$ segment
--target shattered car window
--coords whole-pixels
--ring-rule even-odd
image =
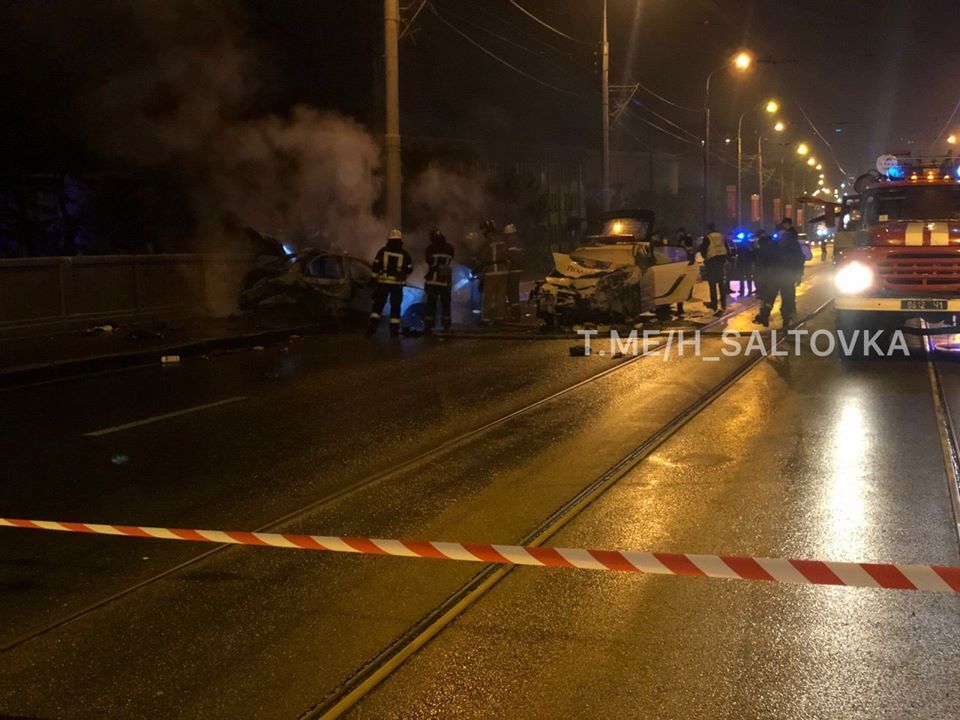
[[[344,273],[343,264],[340,257],[326,255],[322,255],[314,258],[308,262],[303,273],[309,277],[324,279],[340,279],[344,278]]]

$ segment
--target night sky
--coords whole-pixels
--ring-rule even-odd
[[[734,133],[738,113],[770,94],[782,99],[791,140],[809,139],[817,156],[829,160],[829,152],[802,118],[798,104],[834,146],[837,160],[853,175],[863,171],[881,151],[928,149],[960,97],[956,76],[960,3],[954,1],[898,2],[891,0],[610,0],[611,83],[640,82],[682,109],[641,91],[630,115],[623,115],[615,132],[615,148],[697,152],[693,135],[700,136],[704,78],[741,45],[753,49],[762,61],[746,78],[717,73],[712,98],[718,137]],[[534,142],[588,146],[598,144],[598,86],[596,47],[600,25],[600,2],[591,0],[522,0],[521,5],[582,43],[554,35],[504,0],[432,0],[439,17],[426,5],[401,43],[402,132],[407,135]],[[61,165],[94,165],[105,160],[89,137],[90,95],[116,71],[156,61],[141,10],[163,3],[66,2],[6,3],[1,11],[7,37],[0,50],[4,164],[42,170]],[[199,47],[227,33],[257,60],[247,69],[246,86],[229,108],[235,113],[281,112],[298,102],[338,111],[376,131],[382,114],[382,2],[378,0],[323,0],[275,2],[240,0],[233,2],[175,3],[189,19],[155,37],[155,46],[182,42]],[[548,88],[503,66],[457,33],[456,29],[526,73],[565,92]],[[402,15],[409,20],[420,2],[409,0]],[[651,127],[644,119],[657,123],[671,135]]]

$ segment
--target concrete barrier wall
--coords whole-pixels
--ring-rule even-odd
[[[175,255],[135,255],[16,259],[0,260],[0,335],[18,334],[31,329],[63,327],[64,329],[109,318],[131,318],[172,314],[190,314],[224,316],[234,311],[243,275],[253,266],[253,257],[232,255],[179,254]]]

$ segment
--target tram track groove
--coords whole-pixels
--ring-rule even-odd
[[[343,716],[418,651],[426,645],[472,605],[516,568],[512,566],[489,566],[479,572],[433,610],[425,615],[363,666],[318,704],[306,710],[297,720],[334,720]],[[766,353],[758,353],[748,359],[720,381],[676,414],[655,432],[578,492],[517,543],[524,546],[539,547],[588,507],[606,491],[649,456],[743,377],[767,358]],[[800,328],[831,305],[833,300],[829,299],[803,318],[795,327]],[[778,340],[778,345],[785,342],[785,337]]]
[[[361,478],[294,509],[255,528],[252,532],[269,532],[282,525],[403,472],[409,471],[447,452],[454,450],[468,441],[586,386],[620,371],[648,357],[655,356],[662,346],[659,342],[645,351],[494,419],[440,443],[406,460]],[[233,546],[219,545],[212,548],[47,623],[27,630],[0,644],[0,653],[7,652],[36,638],[63,627],[154,583],[176,574]],[[733,318],[756,309],[757,303],[750,302],[695,329],[701,332],[716,327]]]

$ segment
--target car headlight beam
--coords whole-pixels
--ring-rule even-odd
[[[844,266],[837,270],[834,280],[837,290],[842,294],[854,294],[862,292],[866,290],[872,286],[874,279],[873,269],[862,263],[854,261]]]

